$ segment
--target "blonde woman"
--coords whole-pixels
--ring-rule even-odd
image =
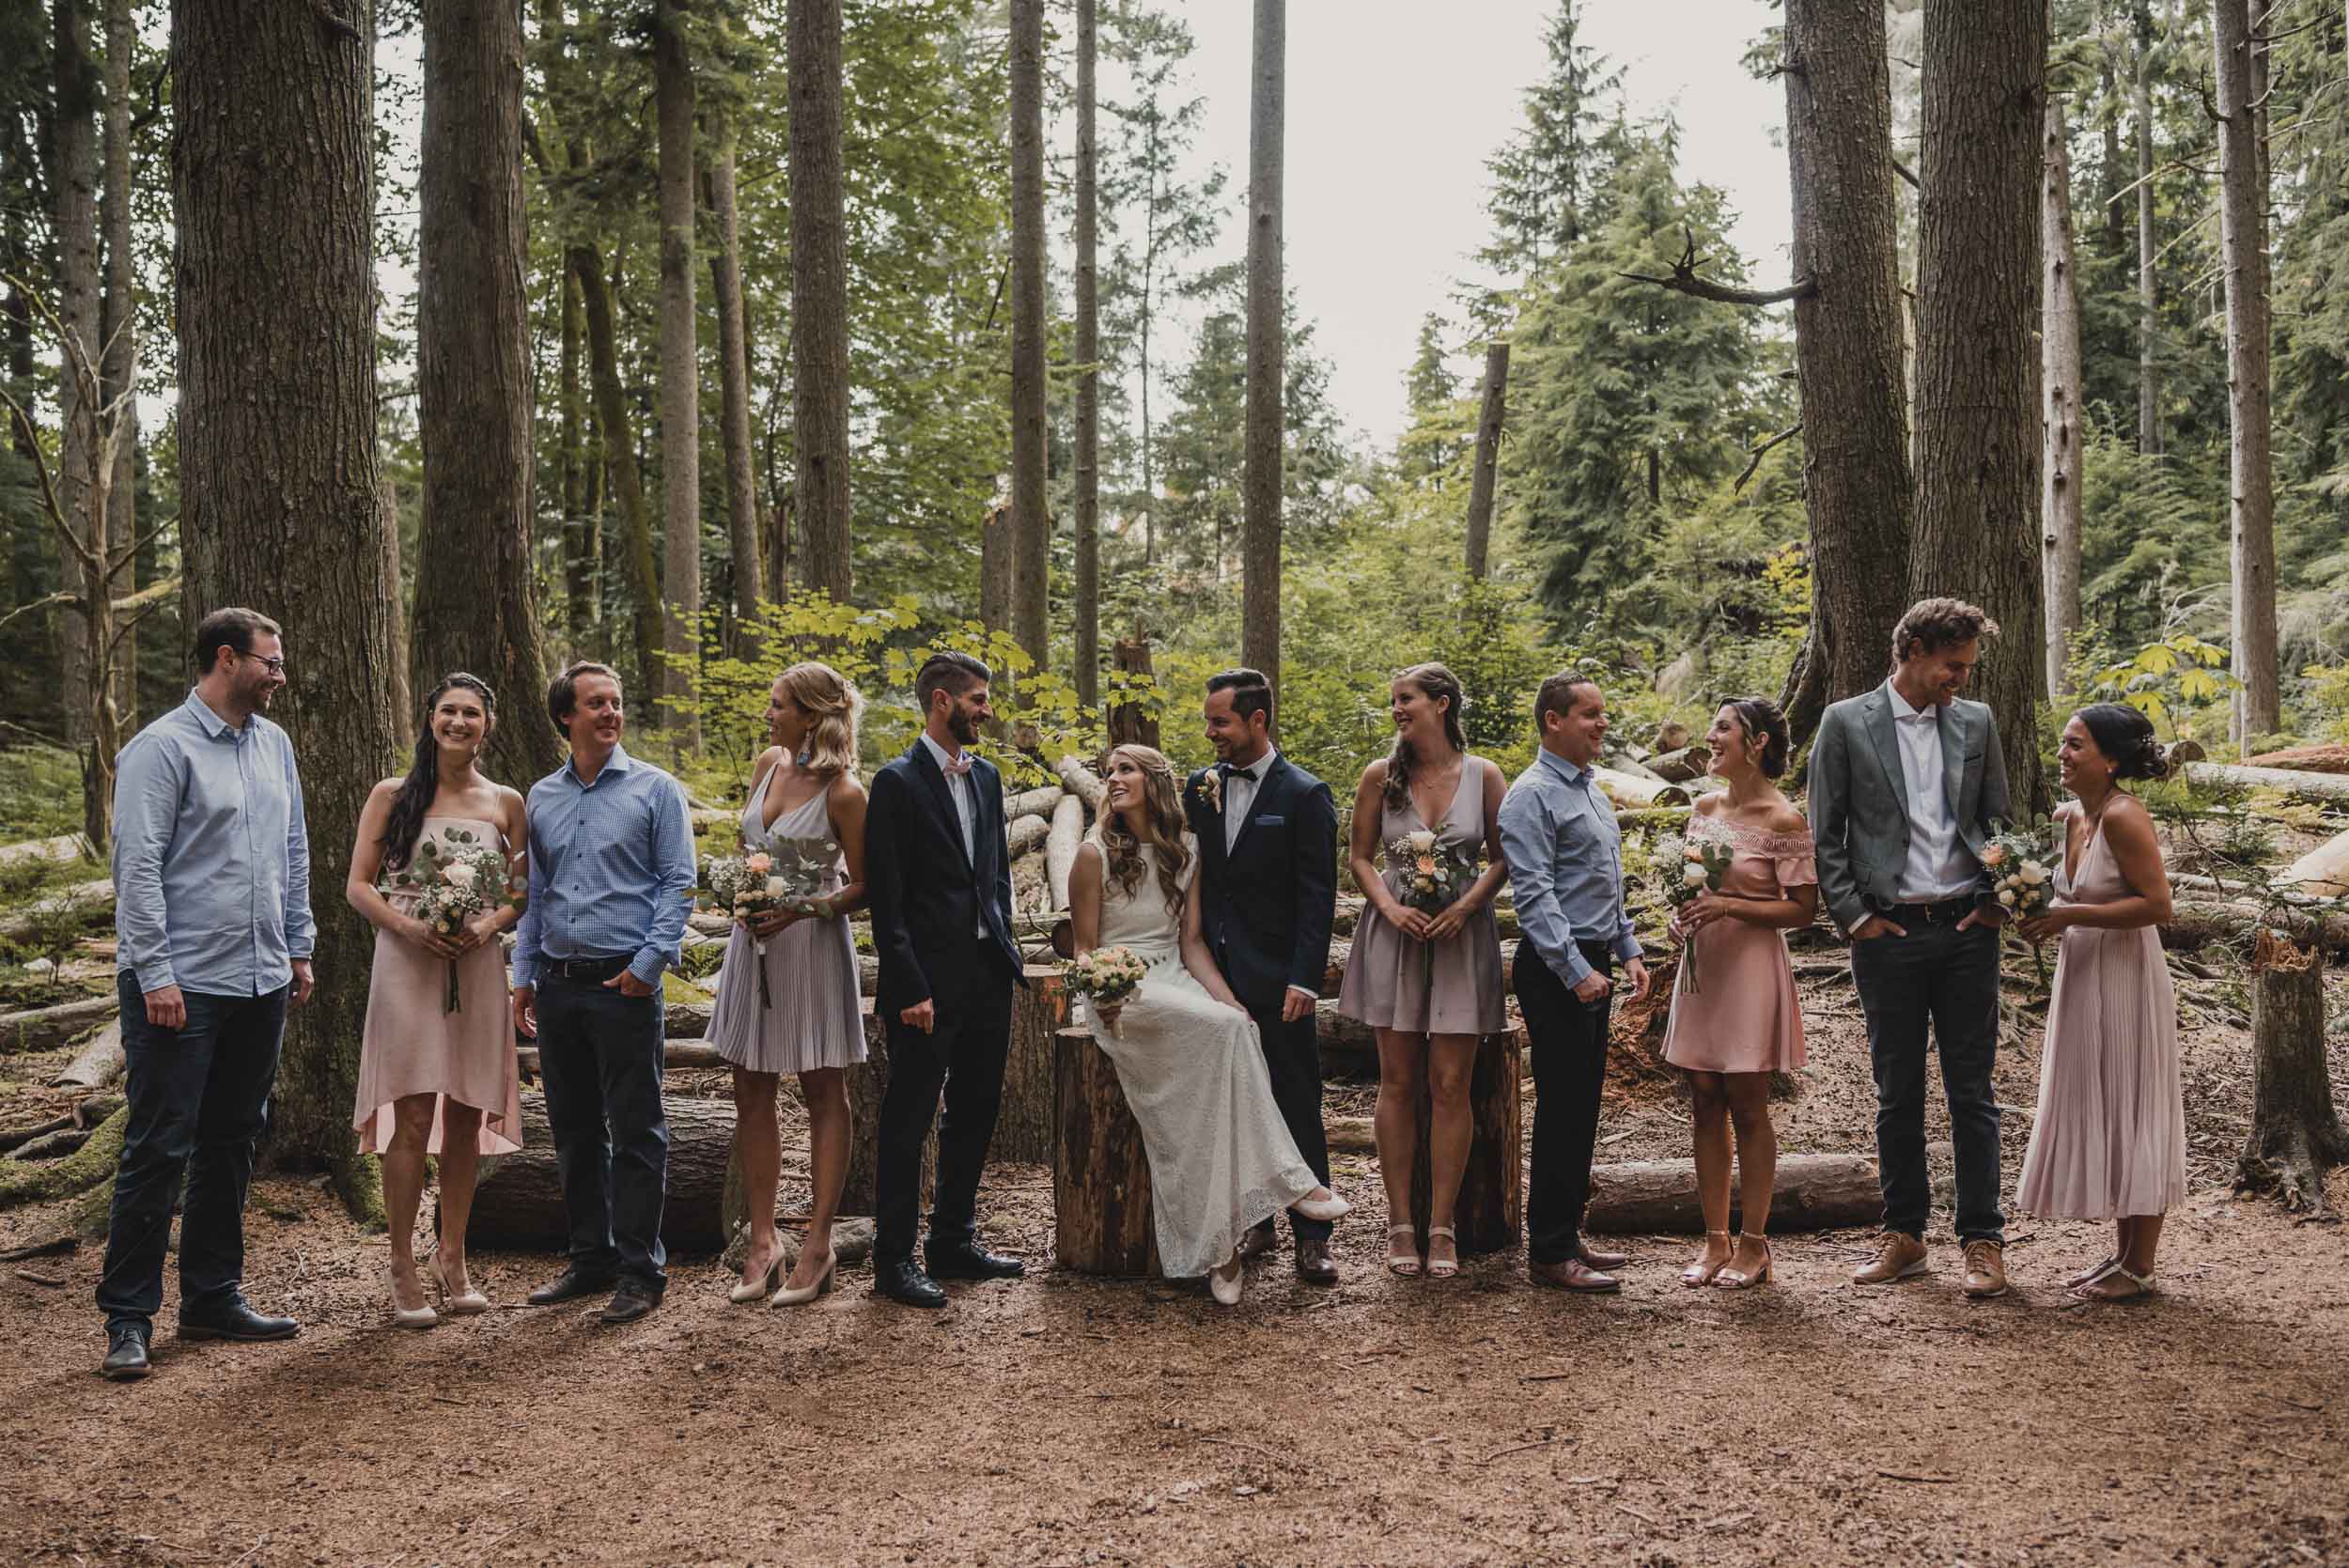
[[[758,757],[739,831],[745,852],[807,851],[825,840],[838,847],[812,913],[781,908],[737,924],[730,938],[709,1029],[710,1044],[732,1066],[751,1235],[740,1279],[728,1293],[737,1304],[767,1296],[773,1306],[803,1305],[830,1286],[835,1264],[830,1231],[845,1180],[851,1132],[844,1070],[866,1058],[857,968],[847,915],[863,903],[866,792],[855,778],[860,696],[837,671],[817,661],[787,668],[773,683],[767,715],[772,745]],[[811,1214],[805,1241],[788,1279],[780,1279],[783,1246],[773,1219],[781,1156],[774,1102],[780,1074],[797,1073],[810,1118]]]
[[[1149,966],[1139,990],[1119,1005],[1084,1007],[1085,1021],[1113,1066],[1143,1138],[1152,1178],[1153,1217],[1161,1266],[1172,1279],[1207,1275],[1211,1293],[1222,1305],[1237,1305],[1241,1295],[1240,1238],[1288,1206],[1315,1221],[1332,1222],[1350,1207],[1321,1186],[1299,1151],[1275,1101],[1257,1027],[1218,970],[1203,939],[1196,844],[1187,833],[1171,764],[1152,748],[1128,744],[1109,753],[1104,811],[1076,858],[1069,885],[1076,952],[1124,946]]]

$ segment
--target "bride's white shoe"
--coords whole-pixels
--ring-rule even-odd
[[[1245,1265],[1237,1252],[1227,1264],[1209,1272],[1208,1281],[1211,1295],[1219,1304],[1228,1307],[1237,1306],[1241,1301]]]
[[[1312,1221],[1327,1223],[1335,1221],[1349,1213],[1352,1205],[1346,1201],[1324,1189],[1317,1189],[1323,1195],[1316,1197],[1312,1195],[1299,1199],[1292,1207],[1295,1213]]]

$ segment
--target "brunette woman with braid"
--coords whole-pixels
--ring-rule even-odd
[[[446,675],[429,694],[411,771],[377,784],[361,816],[346,890],[347,900],[378,929],[353,1119],[363,1152],[379,1154],[390,1232],[392,1312],[399,1327],[429,1328],[440,1320],[418,1275],[412,1241],[428,1154],[439,1156],[441,1234],[430,1269],[442,1310],[457,1316],[483,1312],[490,1304],[469,1281],[463,1244],[481,1156],[518,1150],[522,1135],[506,966],[498,937],[519,919],[519,908],[496,896],[454,937],[442,935],[417,914],[419,847],[428,841],[442,857],[493,847],[506,858],[508,883],[519,886],[527,836],[523,796],[481,775],[476,764],[495,722],[495,696],[478,677],[459,673]]]
[[[1381,1073],[1374,1126],[1389,1206],[1388,1268],[1399,1277],[1418,1276],[1423,1266],[1410,1218],[1409,1191],[1417,1149],[1416,1109],[1423,1082],[1429,1099],[1431,1189],[1424,1268],[1430,1278],[1450,1278],[1459,1270],[1454,1215],[1473,1137],[1469,1089],[1480,1036],[1505,1028],[1505,998],[1498,930],[1490,904],[1508,873],[1500,848],[1498,815],[1509,784],[1499,766],[1468,753],[1461,721],[1465,696],[1455,676],[1440,663],[1425,663],[1401,672],[1390,686],[1394,748],[1367,768],[1359,781],[1352,819],[1350,868],[1368,903],[1360,919],[1338,1001],[1339,1014],[1375,1028]],[[1399,842],[1486,865],[1449,905],[1432,911],[1405,902],[1400,867],[1378,868],[1382,846]]]

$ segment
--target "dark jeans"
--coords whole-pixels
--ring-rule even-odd
[[[1878,1107],[1875,1127],[1885,1228],[1922,1238],[1932,1208],[1924,1128],[1928,1033],[1937,1036],[1955,1157],[1955,1226],[1961,1240],[2001,1239],[1999,1114],[1991,1079],[1998,1032],[1999,935],[1983,924],[1960,932],[1948,918],[1929,922],[1896,912],[1891,918],[1908,932],[1852,943],[1852,971],[1866,1019]]]
[[[1526,1028],[1537,1097],[1532,1141],[1530,1182],[1526,1209],[1529,1263],[1559,1265],[1579,1255],[1598,1122],[1613,992],[1597,1003],[1584,1003],[1554,970],[1526,945],[1514,967],[1514,986]],[[1612,978],[1613,957],[1604,943],[1577,944],[1591,968]]]
[[[1315,1016],[1311,1014],[1292,1023],[1281,1017],[1285,993],[1266,1007],[1250,1007],[1249,1012],[1258,1027],[1273,1097],[1299,1154],[1323,1187],[1330,1181],[1326,1131],[1323,1119],[1323,1081]],[[1334,1231],[1331,1222],[1312,1220],[1291,1210],[1288,1217],[1296,1240],[1327,1240]]]
[[[257,1148],[266,1125],[288,998],[287,986],[256,998],[183,992],[187,1019],[176,1032],[148,1023],[142,990],[132,971],[121,971],[117,978],[127,1067],[128,1118],[114,1193],[106,1257],[95,1298],[110,1323],[149,1324],[160,1304],[172,1210],[185,1178],[179,1261],[182,1317],[238,1299],[243,1261],[242,1218]]]
[[[542,977],[536,993],[541,1075],[569,1226],[568,1261],[583,1277],[630,1281],[657,1297],[665,1290],[665,1249],[661,1238],[669,1137],[661,1088],[666,1017],[661,994],[629,998],[617,988],[551,974]]]
[[[979,938],[983,955],[972,984],[960,995],[935,996],[935,1028],[927,1034],[900,1021],[894,1007],[885,1020],[890,1061],[877,1132],[875,1256],[881,1260],[910,1258],[919,1230],[921,1154],[934,1118],[938,1121],[938,1157],[929,1229],[931,1244],[967,1242],[976,1237],[975,1203],[978,1185],[999,1110],[1008,1046],[1013,982],[993,941]]]

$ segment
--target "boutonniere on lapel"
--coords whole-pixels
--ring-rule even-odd
[[[1199,791],[1213,811],[1220,815],[1223,810],[1223,776],[1216,768],[1209,768],[1203,772],[1198,784]]]

